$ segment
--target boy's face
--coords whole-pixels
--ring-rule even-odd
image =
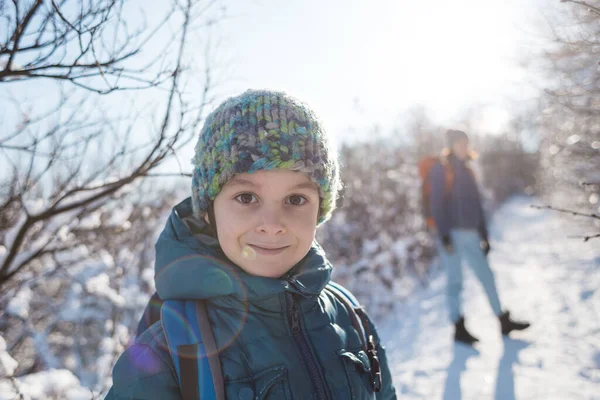
[[[319,208],[319,195],[317,187],[306,174],[282,169],[267,171],[260,171],[251,174],[245,173],[237,175],[225,185],[214,201],[214,210],[219,242],[226,256],[243,270],[253,275],[275,278],[282,276],[305,256],[309,250],[315,237]],[[251,255],[244,257],[243,252]]]

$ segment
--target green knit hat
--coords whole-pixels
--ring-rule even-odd
[[[205,216],[209,205],[216,197],[223,187],[234,175],[242,173],[252,173],[261,170],[286,169],[306,173],[318,185],[320,198],[319,225],[329,219],[334,208],[340,186],[337,155],[331,146],[326,133],[313,112],[303,103],[282,92],[249,90],[240,95],[228,99],[208,116],[201,131],[192,162],[194,166],[192,182],[192,195],[194,214],[199,217]]]

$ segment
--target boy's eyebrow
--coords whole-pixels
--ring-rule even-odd
[[[250,180],[248,180],[243,178],[235,177],[228,182],[227,181],[227,186],[243,186],[248,185],[246,186],[261,187]],[[317,185],[311,181],[309,182],[303,182],[290,188],[290,190],[303,189],[317,189]]]
[[[304,182],[294,186],[290,189],[317,189],[317,185],[313,182],[312,181],[310,182]]]
[[[243,185],[247,185],[256,187],[257,185],[253,182],[249,180],[237,177],[233,177],[229,182],[227,182],[226,186]]]

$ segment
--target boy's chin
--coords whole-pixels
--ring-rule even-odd
[[[254,276],[274,279],[278,279],[285,275],[292,267],[291,265],[289,268],[284,269],[278,268],[273,269],[263,268],[259,269],[251,268],[247,268],[243,266],[239,267],[249,274]]]

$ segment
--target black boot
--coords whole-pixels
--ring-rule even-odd
[[[479,341],[480,340],[473,336],[466,330],[464,317],[461,317],[455,324],[455,334],[454,339],[455,341],[471,345]]]
[[[513,331],[520,331],[526,329],[530,326],[530,323],[522,321],[515,321],[510,318],[510,313],[507,311],[501,315],[499,318],[501,324],[502,334],[507,335]]]

